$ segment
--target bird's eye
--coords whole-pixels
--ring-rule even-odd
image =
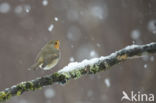
[[[55,45],[57,45],[57,42],[55,42]]]
[[[57,49],[59,49],[59,41],[57,41],[54,43],[54,47]]]

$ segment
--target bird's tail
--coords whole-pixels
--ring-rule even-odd
[[[37,70],[39,67],[40,63],[36,63],[34,64],[27,69],[29,70]]]

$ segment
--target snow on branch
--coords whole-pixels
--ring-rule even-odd
[[[59,83],[63,84],[68,82],[67,81],[71,79],[75,79],[79,78],[84,75],[93,74],[109,69],[114,65],[129,59],[132,59],[138,57],[142,57],[142,56],[154,53],[156,53],[156,42],[152,43],[144,45],[134,45],[128,46],[107,56],[98,58],[94,58],[89,60],[84,60],[81,62],[76,62],[70,63],[62,69],[57,72],[54,73],[43,77],[39,77],[33,80],[27,81],[22,82],[9,88],[7,88],[3,91],[0,91],[0,102],[3,102],[9,99],[14,96],[19,96],[23,93],[27,91],[33,91],[41,88],[45,86],[54,84],[55,83]]]

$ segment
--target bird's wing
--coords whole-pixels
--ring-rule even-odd
[[[48,65],[49,65],[55,60],[59,57],[58,56],[57,54],[50,54],[48,55],[44,58],[44,59],[42,67],[43,68]]]
[[[44,46],[44,47],[40,49],[39,53],[37,55],[35,60],[38,61],[43,62],[44,60],[44,56],[45,58],[46,54],[49,54],[49,52],[46,48],[46,46]]]

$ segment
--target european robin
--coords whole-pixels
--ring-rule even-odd
[[[44,70],[49,70],[53,68],[58,62],[60,58],[60,44],[59,40],[52,40],[50,41],[42,48],[38,54],[35,62],[29,69],[30,70],[35,70],[39,68],[43,69]]]

